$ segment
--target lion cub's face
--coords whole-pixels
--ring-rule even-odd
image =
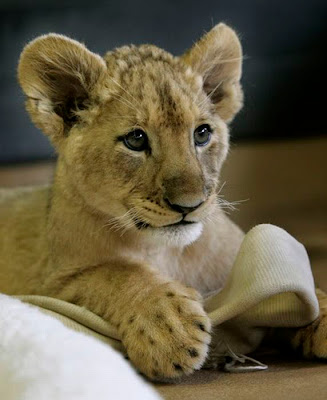
[[[124,47],[109,53],[103,58],[88,51],[83,45],[59,35],[49,35],[37,39],[27,46],[22,54],[19,67],[19,80],[28,97],[27,106],[34,122],[50,136],[59,153],[60,174],[94,211],[104,214],[108,220],[108,228],[122,232],[131,229],[143,234],[168,239],[175,245],[190,243],[200,235],[203,223],[216,206],[216,192],[220,168],[228,149],[227,125],[241,105],[241,91],[239,83],[241,68],[241,51],[237,37],[231,29],[221,24],[210,32],[184,56],[177,58],[154,46]]]

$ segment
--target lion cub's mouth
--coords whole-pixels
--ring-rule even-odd
[[[185,216],[180,220],[181,221],[160,226],[154,226],[147,222],[145,222],[139,219],[134,219],[134,223],[136,227],[140,232],[144,232],[145,237],[152,243],[162,244],[163,243],[167,245],[178,246],[184,246],[188,245],[198,239],[201,234],[203,229],[203,225],[201,222],[185,220]]]
[[[188,225],[196,223],[196,221],[187,221],[183,219],[181,221],[171,224],[165,225],[158,227],[154,227],[150,224],[143,221],[139,219],[135,220],[134,221],[135,225],[139,230],[149,228],[157,229],[160,228],[166,228],[180,226]]]
[[[196,223],[196,221],[185,221],[184,219],[180,221],[179,222],[163,226],[163,227],[178,226],[187,225]]]

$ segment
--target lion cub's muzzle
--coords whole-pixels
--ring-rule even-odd
[[[134,217],[134,223],[138,229],[151,228],[159,228],[180,227],[185,225],[189,225],[201,222],[206,215],[211,202],[209,199],[211,190],[205,186],[205,182],[201,174],[193,174],[185,173],[181,175],[162,180],[160,193],[156,193],[156,198],[147,197],[137,208],[137,213]]]

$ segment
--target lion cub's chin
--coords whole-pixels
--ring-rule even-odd
[[[149,228],[142,232],[146,240],[154,244],[163,244],[168,246],[177,247],[181,247],[186,246],[197,240],[200,236],[203,229],[203,225],[200,221],[189,225],[176,226],[157,228]]]

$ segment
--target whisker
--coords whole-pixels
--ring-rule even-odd
[[[126,213],[121,216],[111,218],[102,228],[108,227],[111,231],[117,232],[122,229],[124,229],[128,224],[132,224],[129,218],[130,214],[133,214],[135,206],[134,208],[129,209]]]
[[[224,82],[223,80],[221,81],[220,81],[208,95],[207,94],[204,100],[203,100],[199,103],[199,107],[201,107],[205,101],[210,100],[216,91]]]
[[[239,209],[235,206],[237,206],[249,200],[250,199],[244,199],[236,201],[230,201],[224,198],[222,197],[224,196],[218,196],[217,199],[217,204],[220,208],[224,210],[235,211],[239,211]]]
[[[111,95],[123,104],[128,107],[137,112],[139,112],[139,110],[129,101],[121,96],[122,95],[117,94],[113,94]]]
[[[226,181],[224,181],[221,186],[217,193],[217,195],[220,195],[221,191],[222,191],[226,184]]]
[[[119,87],[127,94],[135,101],[138,102],[138,100],[129,92],[113,78],[111,77],[108,78],[110,79]]]

